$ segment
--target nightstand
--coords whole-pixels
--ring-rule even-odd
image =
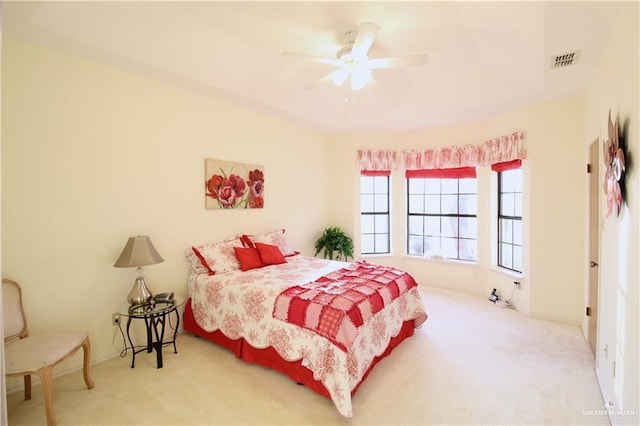
[[[175,298],[171,303],[157,302],[151,305],[129,308],[129,307],[117,310],[119,315],[127,318],[126,331],[127,338],[129,342],[132,353],[132,359],[131,368],[134,368],[136,354],[145,351],[150,354],[154,349],[156,350],[157,368],[163,368],[162,353],[162,347],[168,345],[173,345],[174,349],[174,353],[177,353],[176,339],[180,321],[180,314],[178,309],[185,301],[181,298]],[[147,346],[134,346],[131,336],[131,324],[133,320],[144,320],[146,330]],[[164,338],[167,321],[169,321],[169,328],[173,330],[173,334],[170,340],[164,340]],[[171,320],[173,315],[175,315],[175,326]]]

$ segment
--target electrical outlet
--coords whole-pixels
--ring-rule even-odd
[[[120,322],[120,314],[117,313],[113,313],[112,316],[112,325],[115,326],[119,324]]]

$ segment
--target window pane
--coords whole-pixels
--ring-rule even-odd
[[[414,236],[410,235],[408,238],[408,254],[415,255],[424,255],[424,244],[422,236]]]
[[[423,194],[424,192],[425,184],[425,180],[423,179],[411,178],[413,179],[408,179],[409,183],[409,193],[412,194]]]
[[[441,213],[446,214],[458,214],[458,195],[442,195],[442,200]]]
[[[500,265],[505,267],[508,268],[512,268],[512,252],[511,245],[507,244],[501,244],[501,254]]]
[[[513,249],[513,269],[517,271],[522,272],[522,248],[518,246],[514,246]]]
[[[441,221],[442,227],[442,237],[458,237],[458,217],[442,217]]]
[[[460,195],[460,209],[459,214],[477,215],[477,195]]]
[[[424,250],[424,254],[429,257],[436,256],[440,254],[440,237],[425,237],[424,240],[425,247]]]
[[[425,225],[424,236],[441,236],[440,217],[425,217],[424,220]]]
[[[369,254],[380,253],[388,253],[389,242],[380,246],[376,245],[380,233],[384,239],[389,240],[389,176],[361,176],[361,203],[360,207],[361,219],[360,240],[361,238],[361,252]]]
[[[470,260],[472,261],[477,259],[477,240],[473,239],[474,240],[464,239],[459,239],[459,245],[460,249],[459,250],[460,254],[459,255],[460,260]]]
[[[373,186],[375,193],[379,194],[382,193],[388,193],[388,184],[389,178],[386,176],[375,176],[377,177],[373,177]]]
[[[361,195],[361,212],[373,212],[373,195]]]
[[[418,235],[422,236],[423,234],[423,217],[421,216],[410,216],[409,219],[409,234],[414,235]]]
[[[514,210],[514,195],[512,194],[501,194],[501,214],[507,216],[514,216],[515,211]]]
[[[427,213],[436,214],[440,213],[440,195],[426,195],[425,198],[425,208],[424,213]]]
[[[459,188],[460,186],[459,192],[462,194],[477,194],[477,178],[466,178],[464,179],[460,179],[459,184]]]
[[[513,175],[512,171],[506,171],[501,173],[501,192],[505,193],[506,192],[513,192],[514,190],[514,186]]]
[[[367,176],[361,176],[361,188],[360,190],[361,194],[368,193],[370,194],[373,193],[373,177]]]
[[[374,198],[374,211],[377,212],[387,212],[388,210],[388,196],[387,194],[383,194],[381,195],[375,195]]]
[[[514,216],[522,217],[522,195],[521,193],[517,193],[513,195],[515,196],[514,201],[515,205],[514,210]]]
[[[361,238],[361,252],[364,253],[374,253],[374,235],[368,234],[366,235],[362,235]]]
[[[499,236],[498,240],[499,248],[499,265],[514,270],[521,272],[522,268],[522,219],[523,187],[522,179],[523,177],[522,168],[499,172],[500,186],[499,230]],[[511,216],[517,219],[505,219],[500,216]]]
[[[513,243],[521,246],[523,244],[522,235],[522,221],[518,220],[514,220],[516,221],[513,221]]]
[[[500,237],[499,241],[504,242],[512,243],[513,241],[513,224],[512,226],[513,221],[508,219],[500,219],[501,229]]]
[[[517,168],[519,169],[512,170],[512,177],[514,189],[515,192],[523,192],[523,177],[522,168]]]
[[[375,244],[376,252],[380,253],[383,252],[389,252],[389,248],[388,244],[389,236],[388,234],[376,234],[375,239]]]
[[[458,243],[457,245],[458,240],[454,238],[441,238],[441,250],[442,254],[445,258],[456,259],[458,258]]]
[[[378,233],[383,233],[388,234],[389,232],[389,223],[388,216],[386,215],[375,215],[375,232]]]
[[[460,218],[459,223],[459,236],[462,238],[466,238],[477,239],[477,218]]]
[[[424,183],[424,192],[427,194],[439,194],[440,192],[440,183],[441,179],[433,178],[429,178],[431,179],[422,179]]]
[[[421,250],[425,257],[459,259],[477,261],[477,179],[473,178],[465,179],[448,179],[424,178],[424,198],[419,198],[414,192],[416,185],[411,186],[416,179],[408,179],[408,199],[409,208],[407,253],[416,255]],[[417,206],[418,201],[424,201],[423,208],[419,210]],[[460,239],[462,234],[467,242],[461,244]],[[425,236],[422,240],[418,241],[418,235]],[[461,196],[459,189],[465,191]],[[419,222],[418,218],[422,218],[423,222]]]
[[[370,215],[361,215],[361,233],[364,234],[370,234],[374,232],[374,216]]]
[[[458,192],[458,179],[442,179],[442,193],[445,194],[457,194]]]
[[[409,198],[409,213],[424,213],[424,195],[410,195]]]

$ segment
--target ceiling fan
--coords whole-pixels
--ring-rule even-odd
[[[357,31],[348,31],[345,35],[347,46],[340,49],[337,53],[335,58],[328,58],[293,52],[283,52],[283,56],[290,57],[303,58],[315,62],[336,66],[338,68],[307,88],[314,88],[326,82],[331,82],[342,87],[348,79],[351,89],[355,91],[363,88],[369,84],[378,85],[371,74],[371,70],[386,68],[393,68],[423,65],[427,63],[427,54],[379,58],[369,58],[368,54],[379,30],[379,26],[373,23],[361,23]]]

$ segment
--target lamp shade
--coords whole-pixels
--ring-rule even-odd
[[[147,236],[137,236],[129,238],[122,252],[113,267],[138,267],[148,265],[156,264],[164,261],[153,245],[149,237]]]

